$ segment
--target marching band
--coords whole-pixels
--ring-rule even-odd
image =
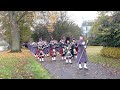
[[[41,62],[43,62],[45,57],[47,57],[51,56],[51,60],[53,61],[57,61],[56,60],[57,55],[60,55],[61,56],[61,60],[64,60],[66,63],[67,65],[68,63],[72,64],[72,60],[76,59],[80,62],[77,63],[79,63],[79,67],[81,70],[82,66],[81,68],[81,62],[82,62],[84,61],[78,59],[81,59],[80,54],[81,54],[80,51],[81,45],[84,50],[85,45],[86,46],[84,42],[81,43],[80,40],[78,43],[77,40],[74,38],[72,38],[72,42],[70,42],[70,37],[67,37],[66,40],[64,38],[59,41],[59,43],[57,40],[53,40],[53,38],[50,42],[44,41],[41,39],[37,42],[28,43],[28,48],[36,58],[37,59]],[[86,67],[83,67],[87,69],[86,65],[87,61],[84,60],[84,57],[88,57],[84,55],[86,55],[86,52],[84,51],[82,59],[85,61],[84,64],[85,62],[84,66]]]

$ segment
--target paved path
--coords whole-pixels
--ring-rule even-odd
[[[46,60],[43,62],[41,62],[44,67],[48,70],[55,79],[120,79],[120,74],[116,74],[110,70],[106,69],[106,68],[99,64],[89,62],[88,65],[89,70],[79,70],[77,65],[76,64],[76,60],[73,60],[73,64],[66,64],[64,60],[61,60],[61,58],[60,56],[57,57],[57,61],[51,61],[51,58],[49,57],[44,59]]]

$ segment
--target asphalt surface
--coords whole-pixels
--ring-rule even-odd
[[[53,77],[53,78],[58,79],[120,79],[120,73],[115,73],[113,70],[114,69],[110,69],[103,66],[103,65],[90,62],[89,61],[87,65],[88,69],[89,70],[83,70],[85,69],[79,70],[77,63],[75,59],[71,61],[74,63],[70,64],[66,64],[65,61],[66,60],[61,60],[61,58],[62,57],[58,56],[56,58],[57,60],[56,61],[52,61],[51,58],[52,57],[47,57],[43,60],[45,60],[44,62],[40,62],[49,72]],[[118,72],[120,71],[120,68],[119,70]]]

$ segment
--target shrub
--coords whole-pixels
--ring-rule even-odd
[[[93,38],[89,38],[89,40],[88,45],[95,46],[101,46],[102,44],[102,39],[99,35],[99,37]]]
[[[120,59],[120,47],[103,47],[103,49],[101,51],[101,55],[107,57],[115,58]]]

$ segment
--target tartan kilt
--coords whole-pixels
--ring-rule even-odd
[[[36,50],[36,54],[37,56],[40,52],[40,50]]]
[[[75,48],[78,53],[78,47]]]
[[[61,47],[60,49],[60,53],[62,56],[63,52],[63,49]]]
[[[53,53],[53,49],[51,49],[50,52],[50,56],[53,57],[57,56],[57,54],[55,55],[53,55],[52,51]]]

